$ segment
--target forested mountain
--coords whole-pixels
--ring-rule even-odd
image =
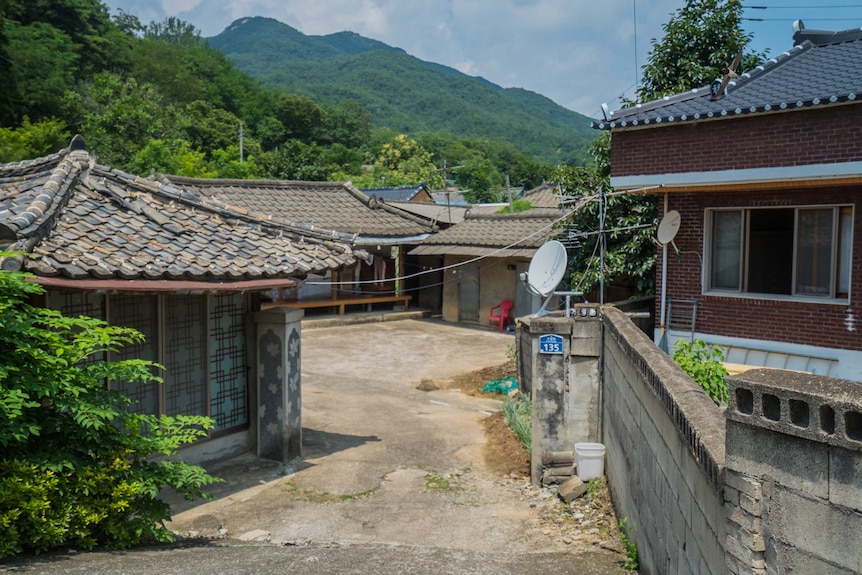
[[[400,50],[349,32],[310,38],[275,21],[256,18],[241,21],[221,35],[258,66],[279,70],[285,53],[297,59],[294,74],[320,86],[319,92],[297,85],[274,87],[242,71],[232,60],[203,40],[193,24],[174,18],[144,24],[126,12],[111,15],[101,0],[2,0],[0,10],[0,163],[46,155],[68,145],[71,135],[80,133],[99,162],[140,174],[157,171],[195,177],[262,178],[352,181],[359,186],[416,184],[427,180],[432,187],[443,186],[440,167],[448,165],[447,175],[482,199],[495,199],[509,175],[512,185],[532,187],[548,177],[558,159],[580,158],[571,113],[536,94],[520,90],[506,90],[439,65],[420,62]],[[315,69],[326,65],[343,72],[337,81]],[[405,100],[409,105],[388,105],[387,98]]]
[[[337,104],[345,99],[358,101],[370,114],[373,125],[407,133],[446,131],[457,136],[503,139],[547,162],[578,161],[584,158],[585,149],[595,136],[589,128],[589,119],[558,105],[541,95],[522,89],[505,89],[486,80],[465,75],[451,68],[420,60],[397,48],[347,32],[325,36],[308,36],[289,26],[272,19],[259,17],[238,19],[222,33],[207,40],[209,45],[221,51],[239,67],[267,85],[310,97],[316,101]]]

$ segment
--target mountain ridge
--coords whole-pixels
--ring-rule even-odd
[[[504,88],[481,77],[470,76],[445,65],[421,60],[396,47],[347,31],[313,37],[271,18],[248,17],[236,20],[221,33],[206,39],[210,46],[222,52],[241,69],[267,85],[309,97],[318,102],[335,104],[348,99],[356,100],[370,113],[375,126],[406,133],[447,132],[455,136],[494,139],[501,138],[547,162],[583,163],[588,160],[587,149],[594,136],[587,117],[562,107],[543,95],[521,88]]]

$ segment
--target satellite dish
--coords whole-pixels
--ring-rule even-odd
[[[568,258],[565,246],[560,241],[552,240],[541,246],[536,252],[531,260],[525,279],[528,291],[536,295],[546,298],[540,309],[535,315],[540,317],[549,313],[545,309],[550,299],[565,273]]]
[[[605,121],[609,121],[611,113],[609,110],[609,107],[607,103],[603,103],[601,104],[601,108]]]
[[[657,232],[657,238],[660,244],[665,245],[672,242],[678,232],[681,222],[681,217],[679,212],[675,210],[671,210],[664,216],[659,224]]]

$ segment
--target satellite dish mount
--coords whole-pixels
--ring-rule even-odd
[[[560,241],[552,240],[541,246],[536,252],[531,260],[527,273],[522,275],[521,279],[525,281],[527,290],[533,294],[545,298],[541,307],[533,316],[540,317],[550,314],[546,309],[549,302],[565,273],[568,258],[565,246]]]

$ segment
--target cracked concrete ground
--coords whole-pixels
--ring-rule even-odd
[[[215,501],[190,505],[175,515],[170,528],[182,534],[214,538],[206,542],[187,540],[173,556],[142,550],[125,553],[122,557],[135,556],[151,568],[145,573],[277,573],[518,573],[529,572],[604,574],[620,572],[620,553],[596,547],[578,548],[540,522],[540,513],[553,495],[526,485],[527,478],[497,477],[483,466],[483,418],[501,407],[497,399],[468,396],[453,388],[426,392],[415,389],[423,379],[443,380],[468,371],[504,363],[513,335],[428,321],[407,320],[321,329],[303,329],[302,346],[304,457],[286,466],[245,456],[212,468],[228,481],[214,488]],[[109,564],[104,554],[81,554],[61,562],[65,569],[29,572],[73,573],[82,556]],[[130,560],[117,572],[137,573]],[[241,568],[245,554],[257,568]]]

